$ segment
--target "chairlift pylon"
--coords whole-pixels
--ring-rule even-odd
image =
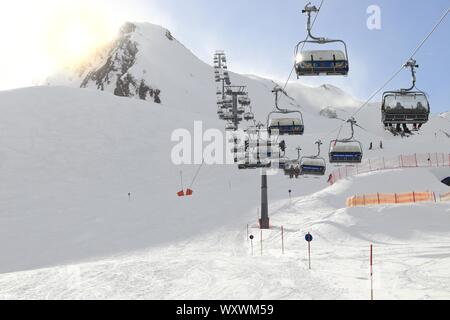
[[[338,75],[347,76],[349,72],[349,58],[347,44],[342,40],[338,40],[328,39],[324,37],[316,37],[312,35],[312,14],[319,14],[319,9],[309,3],[302,12],[307,15],[308,18],[307,23],[308,39],[299,42],[295,48],[295,68],[298,78],[305,76],[333,76]],[[304,46],[307,44],[317,44],[322,45],[331,44],[334,43],[341,43],[345,50],[321,50],[303,51]]]

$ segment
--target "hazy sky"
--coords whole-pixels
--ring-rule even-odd
[[[124,21],[146,21],[162,25],[170,29],[177,38],[203,60],[210,62],[215,49],[224,49],[228,53],[230,69],[243,73],[250,73],[285,81],[292,66],[294,45],[306,36],[306,18],[300,13],[307,1],[297,0],[230,0],[226,1],[210,0],[107,0],[88,1],[87,10],[100,18],[90,23],[89,28],[114,28]],[[405,0],[326,0],[313,32],[320,36],[345,40],[349,48],[351,71],[350,77],[331,77],[293,80],[312,85],[330,83],[340,87],[361,99],[365,99],[384,82],[405,60],[432,28],[444,11],[450,7],[450,0],[415,1]],[[420,66],[418,73],[418,87],[429,94],[434,112],[450,110],[450,15],[416,57]],[[58,13],[53,0],[16,0],[16,11],[9,11],[8,15],[17,23],[25,19],[34,19],[34,27],[51,12]],[[32,79],[42,75],[46,68],[35,68],[27,73],[27,68],[14,68],[18,63],[11,53],[7,66],[11,77],[0,76],[0,89],[31,85]],[[368,9],[372,4],[381,8],[381,30],[371,30],[367,29]],[[410,74],[405,70],[387,89],[408,87],[410,83]],[[50,2],[36,18],[34,9],[22,10],[24,2],[28,4]],[[11,44],[3,42],[0,52],[11,49]],[[107,38],[107,32],[103,31],[95,36]],[[4,26],[0,25],[0,37],[5,33]],[[9,35],[14,34],[14,27],[7,28]],[[33,50],[20,56],[33,55]],[[312,3],[319,5],[321,0]],[[25,37],[26,31],[20,34]]]

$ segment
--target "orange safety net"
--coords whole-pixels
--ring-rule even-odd
[[[353,166],[342,167],[334,171],[331,175],[329,182],[331,185],[343,179],[354,176],[375,171],[379,171],[404,168],[415,168],[438,167],[450,167],[450,154],[442,153],[423,153],[425,154],[404,155],[374,159],[364,159],[361,164],[357,164]]]
[[[440,197],[441,202],[450,202],[450,193],[446,193],[448,194],[441,194]]]
[[[410,192],[412,193],[392,194],[387,194],[381,193],[365,195],[360,195],[351,197],[347,199],[347,207],[352,208],[352,207],[371,206],[375,205],[396,204],[418,203],[421,202],[436,202],[436,197],[434,193],[430,192]]]

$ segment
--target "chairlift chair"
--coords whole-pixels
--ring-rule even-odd
[[[261,161],[254,163],[245,161],[238,164],[239,171],[240,170],[247,170],[262,169],[266,169],[271,168],[272,164],[270,161]]]
[[[306,157],[302,157],[300,161],[300,166],[301,174],[304,175],[314,175],[321,176],[325,175],[326,171],[326,163],[325,159],[320,156],[321,152],[321,147],[322,143],[320,140],[315,143],[318,145],[318,154],[314,156]]]
[[[299,178],[301,174],[301,170],[300,168],[299,161],[297,160],[290,160],[285,163],[285,167],[283,170],[285,175],[288,176],[289,176],[290,179]]]
[[[279,160],[278,161],[278,168],[282,170],[285,170],[283,169],[287,168],[287,164],[290,160],[285,156],[280,156]]]
[[[334,40],[321,37],[316,37],[311,34],[312,30],[311,17],[313,13],[317,14],[320,10],[315,7],[308,4],[302,12],[308,15],[307,27],[309,39],[299,42],[295,49],[295,68],[298,78],[304,76],[319,76],[323,75],[330,76],[338,75],[347,76],[349,72],[349,68],[348,49],[346,43],[342,40]],[[318,44],[320,45],[333,44],[335,43],[339,43],[343,45],[343,50],[323,50],[303,51],[304,46],[307,44]]]
[[[291,136],[296,135],[303,135],[305,130],[303,116],[300,111],[296,111],[284,109],[280,109],[278,105],[279,93],[284,91],[280,88],[276,88],[272,91],[275,93],[275,111],[273,111],[268,115],[267,124],[267,128],[270,135],[278,135],[282,136],[287,135]],[[274,118],[273,115],[280,114],[285,117],[279,118]],[[292,114],[297,114],[299,117],[286,117],[286,115],[290,115]]]
[[[237,128],[234,123],[228,123],[225,128],[227,132],[228,131],[236,131],[237,129]],[[227,120],[226,118],[225,120]]]
[[[303,121],[301,117],[297,118],[285,118],[269,119],[268,125],[269,135],[278,135],[282,136],[287,135],[291,136],[296,135],[304,135],[304,128]],[[302,113],[298,112],[300,115]],[[274,114],[274,112],[270,114]],[[282,113],[285,114],[287,113]]]
[[[411,69],[412,77],[412,86],[407,89],[402,89],[398,91],[388,91],[383,94],[382,111],[382,121],[385,126],[396,124],[414,124],[423,125],[429,121],[430,111],[430,104],[427,96],[424,92],[417,90],[416,85],[417,78],[415,69],[419,67],[414,59],[412,59],[406,63],[404,67]]]
[[[251,159],[250,154],[250,153],[246,152],[243,158],[241,157],[238,161],[238,166],[239,170],[251,170],[258,169],[271,168],[272,164],[270,159],[268,158],[263,159],[252,157]]]
[[[234,116],[232,112],[227,111],[226,110],[223,114],[224,119],[230,121],[232,121],[234,118]]]
[[[337,164],[350,164],[361,163],[363,158],[363,148],[361,142],[354,139],[354,126],[358,124],[355,119],[351,118],[346,122],[350,124],[351,130],[351,137],[347,139],[338,140],[331,141],[330,146],[329,153],[329,157],[330,163]]]
[[[255,118],[254,114],[250,111],[245,113],[244,114],[244,120],[249,121],[251,121],[255,119]]]
[[[249,106],[251,103],[251,101],[249,97],[247,96],[243,96],[239,98],[239,103],[244,106]]]
[[[337,164],[350,164],[361,163],[363,156],[362,145],[359,141],[353,140],[333,140],[330,145],[330,163]]]
[[[305,157],[301,159],[300,166],[301,174],[304,175],[314,175],[321,176],[325,175],[326,171],[326,163],[325,159],[321,158],[311,157]]]

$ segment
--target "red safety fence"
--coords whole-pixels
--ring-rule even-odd
[[[353,196],[347,199],[347,207],[351,208],[354,207],[360,207],[377,205],[396,204],[407,204],[411,203],[432,202],[436,202],[436,197],[435,193],[431,192],[413,192],[409,193],[402,193],[388,194],[380,193],[374,194]]]
[[[402,155],[396,157],[386,157],[375,159],[369,159],[365,160],[360,164],[353,166],[348,166],[342,167],[334,171],[330,176],[329,183],[333,184],[341,180],[346,178],[376,171],[380,171],[387,170],[405,168],[415,168],[438,167],[450,167],[450,154],[440,153],[430,153],[426,154]]]
[[[440,197],[440,201],[443,202],[450,202],[450,193],[445,193],[447,194],[441,194]]]

